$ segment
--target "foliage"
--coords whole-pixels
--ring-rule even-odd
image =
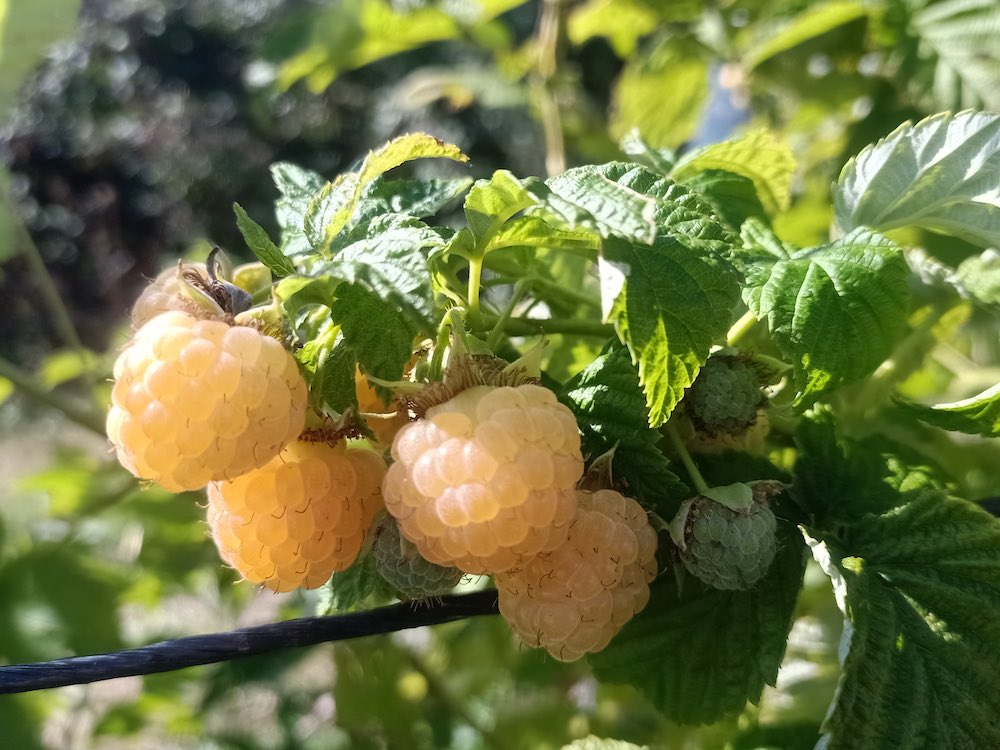
[[[291,10],[282,5],[164,13],[164,29],[184,28],[196,43],[246,37],[231,68],[220,50],[219,80],[143,64],[130,86],[146,148],[170,81],[186,81],[185,114],[155,154],[131,149],[117,129],[112,61],[145,51],[130,7],[115,17],[131,30],[123,43],[93,21],[69,55],[81,74],[49,62],[8,138],[30,227],[47,260],[60,259],[96,178],[79,165],[103,162],[127,206],[164,199],[185,221],[157,223],[139,267],[151,270],[157,252],[210,234],[271,270],[275,308],[292,334],[314,407],[330,422],[367,430],[355,390],[356,373],[370,375],[381,396],[411,396],[414,386],[440,380],[449,359],[465,351],[540,362],[541,379],[576,416],[591,481],[610,482],[642,503],[659,533],[659,573],[646,608],[588,663],[562,664],[515,644],[500,620],[483,619],[145,679],[112,694],[92,688],[42,703],[27,695],[0,705],[9,735],[26,747],[93,711],[92,741],[111,734],[148,747],[170,736],[193,748],[205,737],[220,747],[617,747],[636,746],[897,748],[997,746],[999,522],[971,501],[996,492],[999,350],[997,134],[995,4],[983,2],[617,2],[467,4],[358,0]],[[2,660],[12,663],[110,649],[246,621],[367,609],[392,598],[368,551],[316,594],[259,597],[218,563],[195,498],[143,491],[92,441],[55,420],[26,427],[39,413],[26,397],[80,421],[108,400],[110,356],[59,350],[34,372],[2,371],[13,389],[0,418],[32,439],[3,438],[13,467],[29,445],[49,467],[13,487],[0,538]],[[718,591],[685,574],[667,527],[686,497],[777,479],[787,490],[773,501],[779,551],[765,578],[747,591]],[[756,431],[733,436],[699,432],[684,397],[710,355],[722,348],[745,359],[767,385]],[[237,90],[239,103],[199,174],[210,101]],[[86,174],[61,215],[62,198],[41,199],[44,175]],[[234,72],[253,59],[271,66],[273,79],[255,88]],[[95,239],[81,259],[109,274]],[[335,111],[336,132],[307,128]],[[40,154],[41,142],[59,143],[51,165]],[[248,153],[235,176],[227,173],[233,153]],[[728,117],[749,125],[735,134],[718,124]],[[104,133],[101,150],[80,133]],[[85,90],[96,104],[70,107]]]

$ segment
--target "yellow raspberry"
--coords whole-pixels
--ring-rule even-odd
[[[178,277],[178,268],[174,266],[163,271],[144,289],[133,306],[131,316],[133,329],[137,330],[159,314],[173,310],[181,309],[180,288],[180,281]],[[205,263],[185,263],[185,267],[194,269],[202,276],[208,275]]]
[[[578,509],[567,540],[554,550],[541,554],[521,567],[493,576],[498,588],[500,612],[521,639],[530,646],[546,648],[557,660],[573,661],[585,654],[602,650],[621,627],[645,606],[649,598],[649,582],[655,578],[657,537],[639,503],[612,490],[601,490],[594,493],[578,491]]]
[[[345,570],[355,562],[376,514],[383,506],[380,487],[385,471],[385,461],[371,449],[342,442],[333,447],[325,443],[299,441],[292,443],[266,465],[229,481],[208,484],[208,522],[221,557],[248,581],[282,592],[301,587],[314,589],[327,581],[334,572]]]
[[[532,384],[513,387],[475,386],[426,411],[426,419],[404,425],[392,444],[393,463],[382,486],[388,511],[398,520],[401,533],[415,544],[424,558],[439,565],[453,566],[472,574],[504,571],[537,554],[554,548],[566,539],[568,525],[577,510],[575,486],[582,474],[583,464],[576,421],[569,409],[558,402],[552,391]]]
[[[363,413],[382,414],[391,412],[392,406],[384,402],[360,370],[356,369],[355,381],[358,410]],[[387,418],[370,417],[366,420],[369,427],[380,445],[390,447],[398,431],[408,422],[406,415],[397,412],[394,416]]]
[[[268,462],[303,431],[308,391],[294,359],[278,341],[250,327],[230,325],[218,320],[201,320],[185,312],[171,311],[158,315],[141,328],[115,362],[112,404],[107,420],[107,432],[122,465],[139,478],[151,480],[171,492],[200,489],[210,481],[233,478]]]

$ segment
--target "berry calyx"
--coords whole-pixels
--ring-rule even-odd
[[[374,543],[372,549],[376,569],[402,600],[420,599],[443,595],[460,583],[464,575],[458,568],[437,565],[424,559],[414,544],[400,534],[397,523],[391,516],[387,516],[376,527]]]
[[[207,485],[209,527],[221,557],[247,580],[281,592],[301,587],[314,589],[327,581],[334,572],[344,570],[355,562],[374,519],[382,506],[380,487],[386,464],[377,453],[356,443],[339,442],[335,447],[323,442],[296,441],[265,465],[231,480]]]
[[[733,434],[741,433],[755,423],[758,408],[764,399],[757,376],[751,362],[742,356],[726,354],[714,354],[708,359],[684,397],[683,404],[696,429],[712,434],[721,432]]]
[[[172,310],[154,317],[140,329],[115,362],[112,404],[107,420],[107,432],[122,465],[139,478],[153,481],[171,492],[199,489],[211,481],[233,478],[267,463],[302,432],[307,404],[306,386],[294,359],[279,342],[251,327],[230,325],[221,320],[202,320],[187,312]]]
[[[707,585],[720,590],[745,590],[751,588],[767,574],[777,550],[776,518],[769,506],[769,499],[782,491],[782,483],[773,481],[744,483],[710,489],[711,496],[701,495],[686,501],[671,524],[671,534],[674,539],[680,559],[688,571]]]
[[[399,431],[392,445],[393,464],[388,471],[383,488],[387,510],[397,519],[402,534],[414,543],[427,560],[475,574],[505,571],[533,556],[552,549],[564,541],[576,510],[575,486],[583,471],[579,432],[573,414],[546,388],[526,383],[516,387],[474,386],[425,411],[425,419],[407,424]]]
[[[567,538],[561,545],[526,562],[523,566],[495,575],[501,613],[521,639],[530,646],[544,648],[557,659],[564,661],[576,660],[585,654],[602,650],[621,627],[645,606],[649,598],[649,585],[657,573],[656,558],[657,538],[640,503],[613,490],[600,490],[594,493],[577,491],[578,507]]]

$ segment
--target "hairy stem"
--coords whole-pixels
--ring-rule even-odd
[[[73,400],[56,391],[44,388],[35,376],[22,370],[5,359],[0,358],[0,376],[10,380],[19,391],[31,400],[60,412],[69,420],[102,436],[105,435],[105,424],[102,416],[78,404]]]
[[[666,435],[677,452],[689,475],[695,488],[699,494],[704,495],[709,489],[708,485],[694,462],[676,429],[674,425],[667,421],[665,428]]]
[[[309,617],[245,628],[227,632],[174,639],[139,648],[89,656],[80,656],[46,662],[0,667],[0,693],[13,693],[88,683],[121,677],[158,673],[267,653],[285,648],[300,647],[444,623],[498,612],[496,591],[488,590],[470,594],[443,596],[432,605],[415,607],[410,603],[402,603],[361,612],[325,617]]]
[[[609,338],[615,335],[613,326],[589,320],[581,319],[560,318],[540,319],[517,317],[512,317],[503,322],[498,316],[483,315],[483,323],[486,327],[501,326],[503,331],[509,335],[538,335],[547,333],[552,334],[573,334],[591,336],[598,338]]]
[[[519,281],[514,286],[510,299],[493,326],[491,331],[486,340],[486,345],[491,351],[495,351],[505,332],[505,326],[507,322],[511,317],[514,309],[521,300],[526,292],[529,284],[524,281]]]

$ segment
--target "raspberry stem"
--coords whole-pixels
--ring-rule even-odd
[[[667,422],[665,426],[665,431],[668,438],[676,450],[689,475],[694,486],[699,495],[703,495],[709,491],[709,487],[686,448],[675,427],[671,422]]]
[[[727,345],[731,347],[735,346],[753,330],[758,321],[751,311],[747,311],[730,329],[727,335]]]
[[[475,326],[478,324],[480,311],[480,302],[481,280],[483,265],[483,257],[477,255],[469,258],[468,304],[468,317],[471,325]]]
[[[504,335],[506,323],[511,318],[514,309],[521,300],[526,292],[530,283],[525,280],[521,280],[514,284],[510,299],[501,314],[496,320],[489,335],[486,340],[486,345],[491,351],[495,351],[497,346]]]

